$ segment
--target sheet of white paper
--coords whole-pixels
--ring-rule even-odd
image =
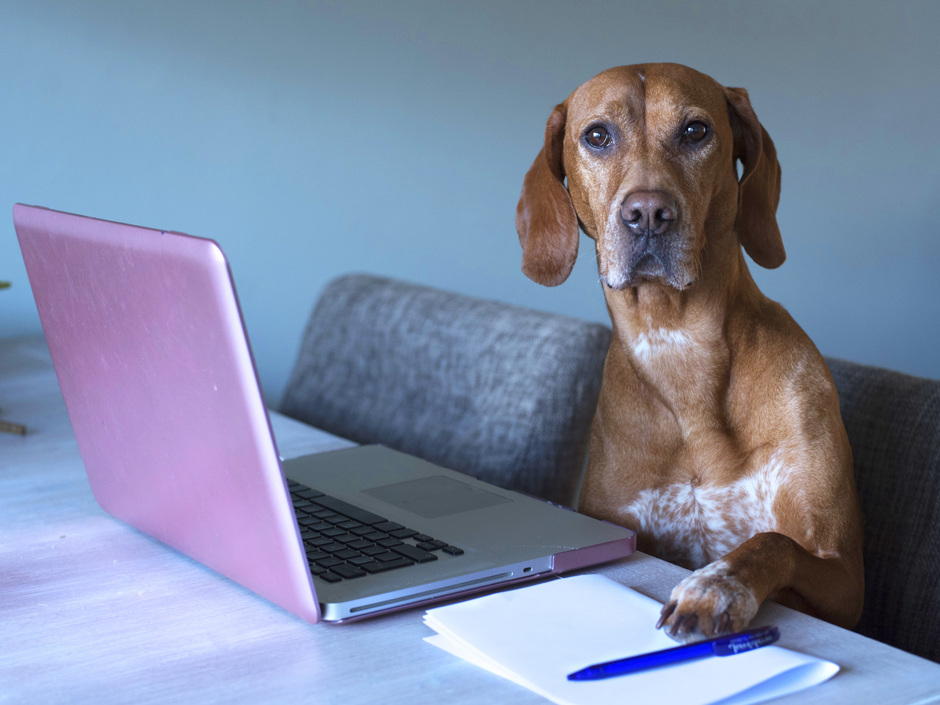
[[[599,705],[624,702],[627,695],[631,705],[680,703],[687,705],[714,703],[747,705],[803,689],[831,678],[840,669],[836,664],[773,646],[734,656],[709,658],[635,674],[597,681],[567,681],[567,674],[591,664],[675,646],[675,642],[654,627],[662,605],[603,576],[586,575],[552,581],[429,610],[424,621],[439,634],[426,639],[429,643],[564,705]]]

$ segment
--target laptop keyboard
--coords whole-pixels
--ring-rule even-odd
[[[312,574],[319,579],[329,582],[337,582],[438,560],[440,553],[456,556],[463,555],[463,550],[401,525],[375,514],[296,482],[289,480],[288,485]]]

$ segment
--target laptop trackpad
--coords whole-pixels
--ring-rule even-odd
[[[426,518],[438,518],[453,514],[479,509],[512,501],[508,498],[483,490],[478,489],[459,481],[443,476],[433,476],[424,478],[396,483],[363,490],[364,493]]]

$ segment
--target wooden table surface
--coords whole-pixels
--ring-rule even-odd
[[[346,625],[310,625],[105,514],[92,497],[44,342],[36,337],[0,340],[0,406],[4,418],[28,425],[26,437],[0,434],[0,703],[335,703],[340,704],[545,703],[541,697],[440,651],[421,640],[432,633],[422,623],[422,608]],[[940,665],[770,603],[757,619],[781,625],[783,646],[837,662],[843,670],[830,682],[776,702],[877,704],[940,702]],[[687,571],[640,553],[594,570],[661,601]],[[284,457],[343,446],[343,441],[283,417],[274,416],[275,431]]]

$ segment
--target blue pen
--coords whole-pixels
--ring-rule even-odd
[[[777,626],[770,626],[687,644],[660,651],[643,654],[589,666],[567,676],[568,680],[597,680],[641,671],[710,656],[729,656],[759,648],[773,643],[781,637]]]

